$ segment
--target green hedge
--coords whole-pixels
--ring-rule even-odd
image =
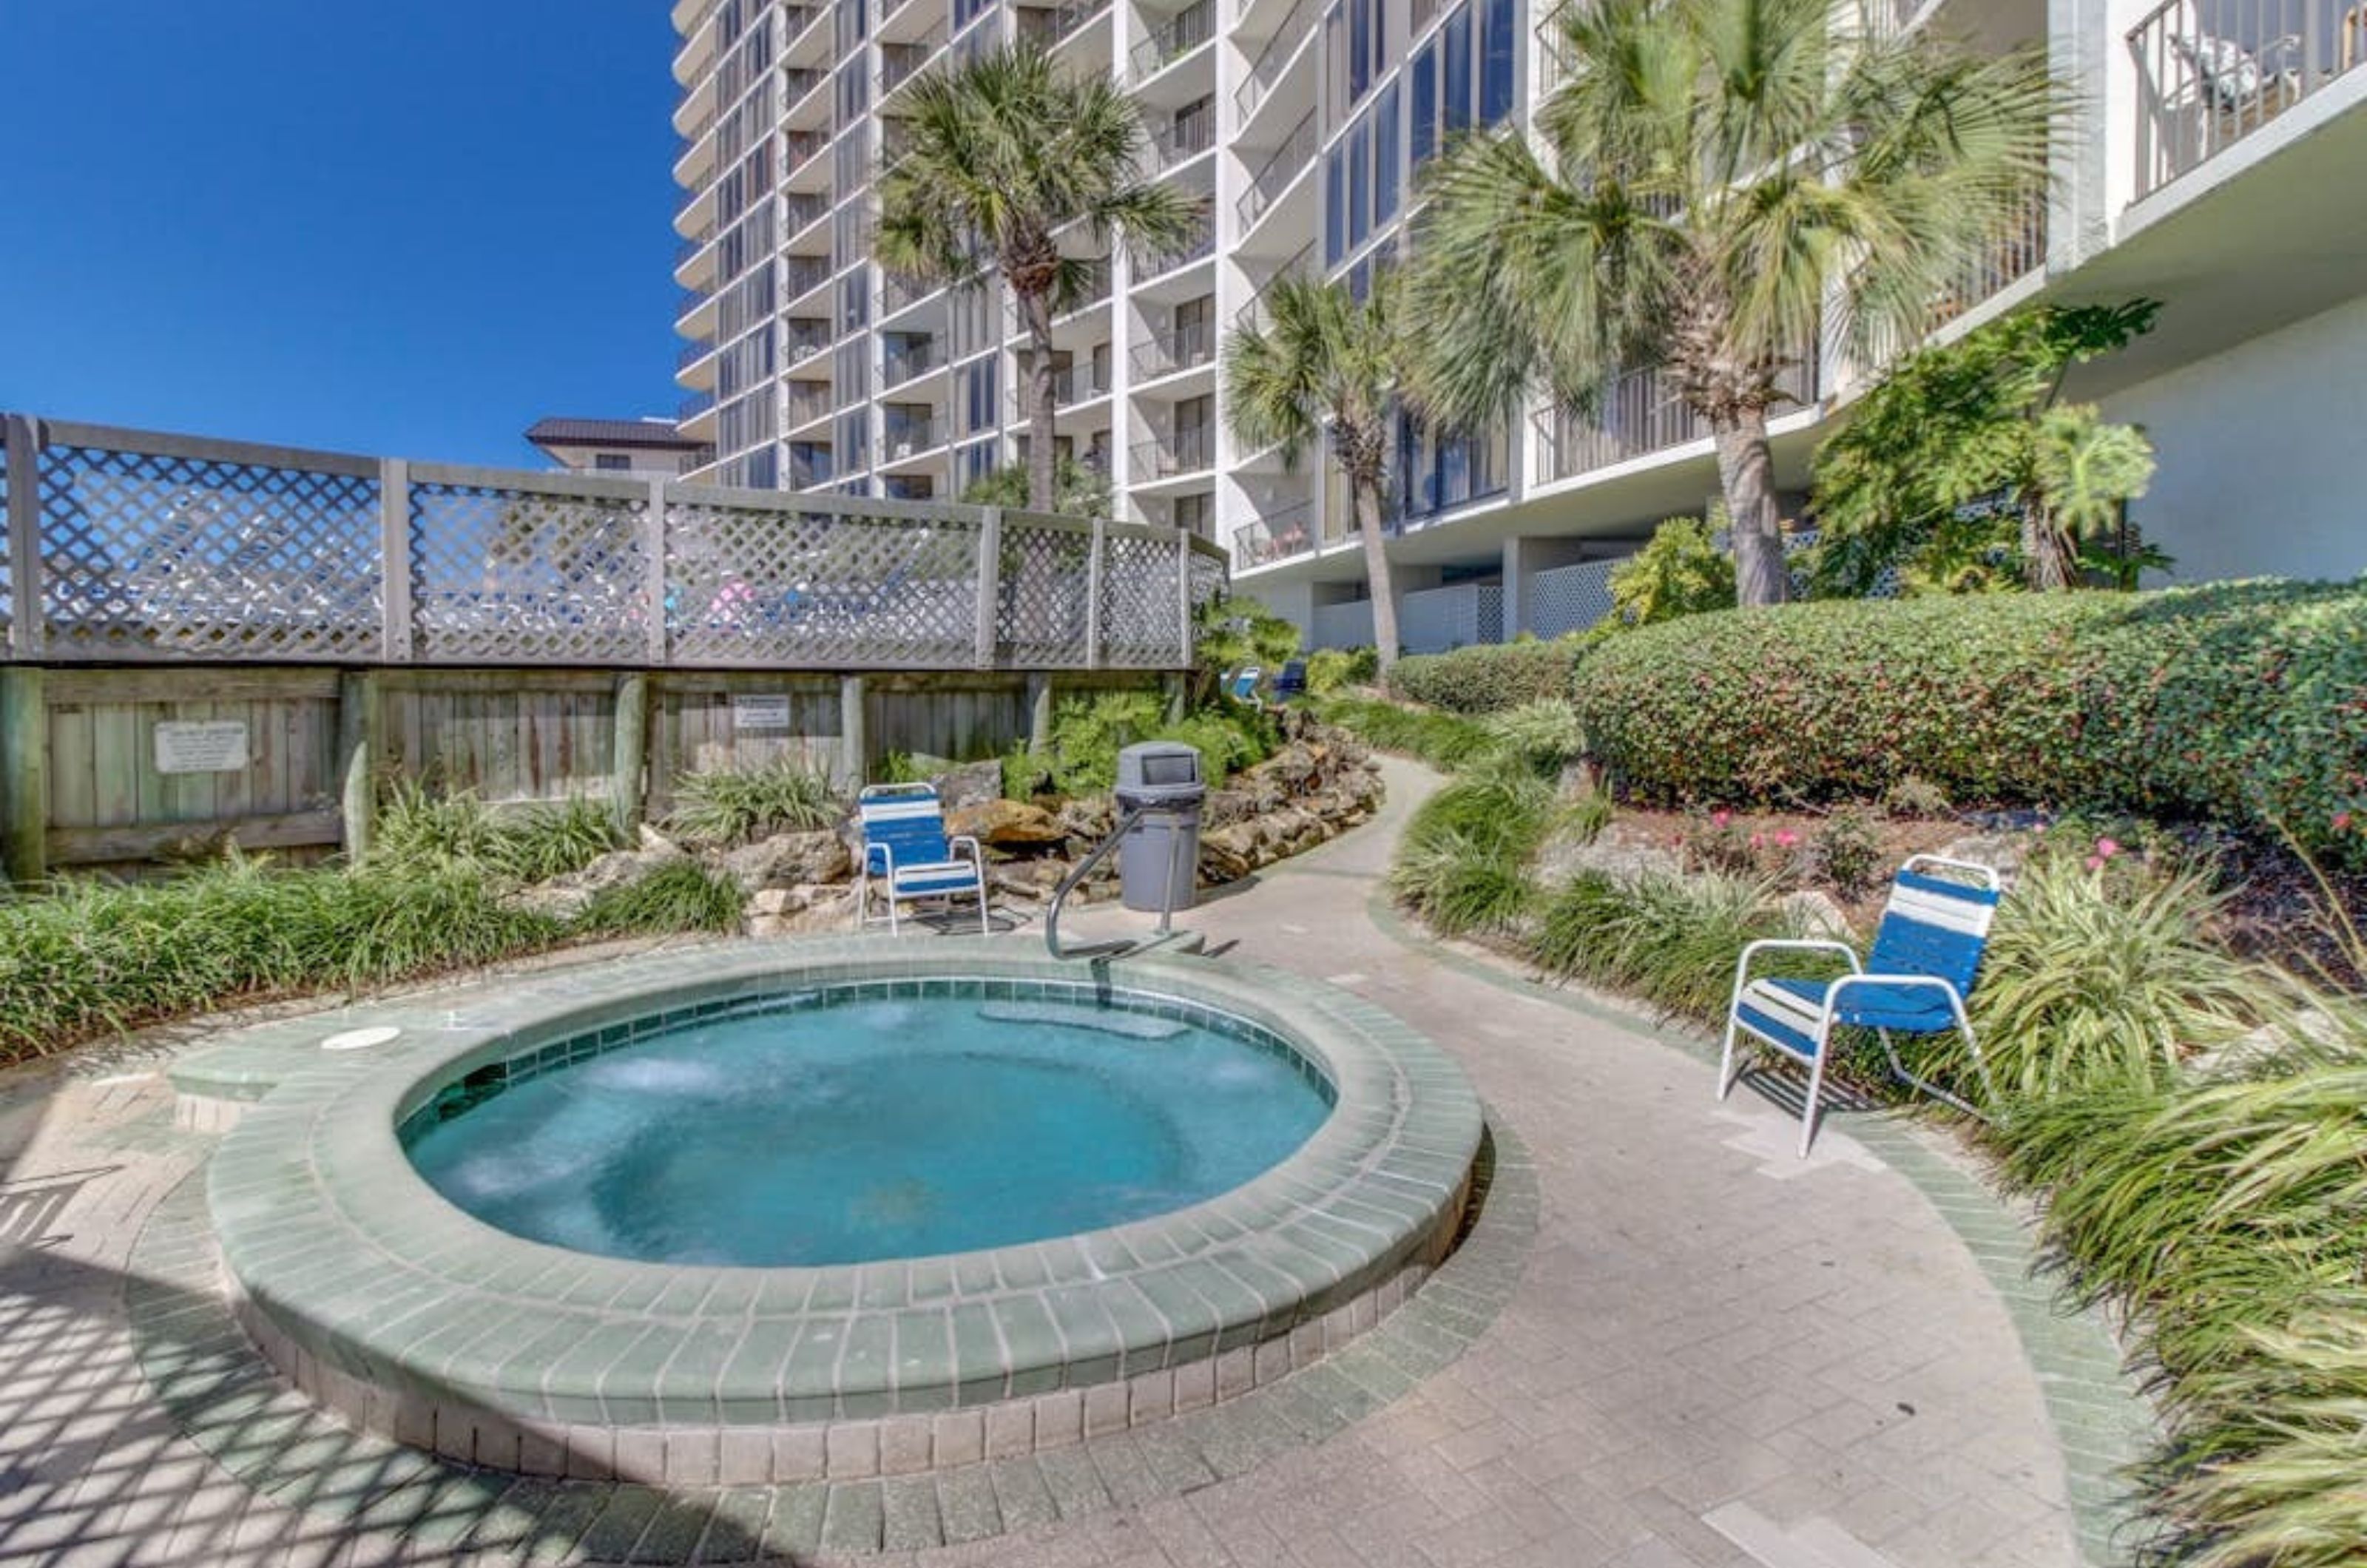
[[[1637,795],[1663,800],[1872,798],[1908,775],[1933,783],[1958,803],[2031,803],[2205,816],[2258,829],[2282,828],[2306,847],[2367,858],[2367,583],[2310,584],[2261,581],[2135,595],[2096,593],[1824,603],[1697,615],[1610,640],[1589,655],[1572,687],[1591,750]]]
[[[1410,656],[1398,660],[1391,672],[1388,688],[1396,696],[1449,711],[1467,714],[1489,713],[1567,695],[1579,644],[1568,639],[1475,646],[1443,654]]]

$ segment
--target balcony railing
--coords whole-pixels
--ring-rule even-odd
[[[1214,144],[1214,113],[1205,106],[1198,112],[1179,118],[1150,137],[1154,169],[1164,172],[1211,150]]]
[[[783,350],[784,365],[794,366],[822,353],[830,347],[830,336],[827,329],[818,331],[812,330],[793,331],[787,335]]]
[[[1131,364],[1138,378],[1145,380],[1174,374],[1208,363],[1214,353],[1214,333],[1207,323],[1193,323],[1153,336],[1133,348]]]
[[[787,384],[788,391],[784,402],[784,430],[798,428],[832,412],[833,403],[833,389],[829,382],[794,381]]]
[[[821,130],[794,130],[784,133],[781,140],[781,168],[784,176],[796,172],[819,156],[829,145],[831,138]]]
[[[1106,300],[1112,289],[1112,269],[1108,260],[1104,258],[1087,264],[1084,280],[1073,300],[1063,310],[1063,314],[1090,309]]]
[[[685,369],[715,352],[717,344],[713,337],[696,339],[685,344],[678,351],[676,363],[678,371]]]
[[[1269,293],[1276,283],[1287,276],[1312,274],[1316,242],[1311,240],[1302,249],[1283,263],[1259,285],[1257,292],[1237,310],[1232,319],[1232,330],[1239,331],[1252,327],[1262,328],[1269,324],[1270,318],[1265,302]]]
[[[1055,47],[1110,8],[1112,0],[1075,0],[1070,4],[1053,8],[1024,8],[1018,12],[1021,37],[1048,50]]]
[[[891,416],[884,422],[882,438],[882,450],[885,460],[892,462],[910,458],[942,446],[946,438],[946,422],[927,416],[899,418]]]
[[[1314,30],[1318,7],[1315,0],[1298,0],[1265,44],[1236,94],[1236,106],[1244,121],[1259,106],[1279,79],[1298,48]]]
[[[1540,439],[1541,479],[1546,481],[1564,479],[1711,437],[1711,423],[1682,398],[1671,377],[1658,369],[1640,369],[1614,378],[1591,413],[1566,407],[1538,413],[1533,423]],[[1804,355],[1788,365],[1777,378],[1779,389],[1795,404],[1812,403],[1818,395],[1815,356]]]
[[[2136,197],[2142,197],[2208,161],[2301,101],[2367,61],[2367,8],[2355,0],[2167,0],[2127,35],[2138,74]]]
[[[933,35],[920,41],[904,44],[882,44],[881,51],[880,93],[883,97],[921,72],[935,56],[944,46],[943,37]]]
[[[1136,246],[1130,251],[1137,282],[1158,276],[1205,258],[1214,252],[1215,226],[1210,213],[1203,207],[1192,231],[1170,247]]]
[[[941,367],[945,362],[943,352],[934,337],[910,342],[907,346],[888,348],[883,358],[882,387],[893,387]]]
[[[1313,528],[1315,517],[1313,502],[1304,502],[1274,513],[1237,528],[1234,534],[1234,558],[1237,567],[1256,567],[1282,560],[1313,550],[1316,544]]]
[[[677,424],[686,424],[715,406],[716,399],[713,391],[701,391],[684,398],[677,405]]]
[[[827,257],[789,257],[783,270],[783,299],[795,299],[818,288],[831,276],[832,268]]]
[[[879,296],[880,310],[883,314],[898,311],[936,292],[941,285],[926,280],[914,278],[882,268]]]
[[[1213,467],[1216,444],[1214,427],[1195,426],[1180,430],[1168,436],[1138,443],[1131,449],[1131,465],[1138,479],[1162,479],[1202,471]]]
[[[1282,145],[1263,162],[1237,203],[1237,214],[1244,231],[1255,223],[1270,204],[1311,166],[1319,140],[1316,113],[1310,108],[1288,135]]]
[[[784,110],[793,110],[811,93],[829,79],[830,73],[816,67],[784,67],[782,73],[783,95],[782,103]]]
[[[1132,76],[1137,85],[1167,66],[1209,42],[1214,37],[1214,0],[1197,0],[1136,45],[1129,58]]]
[[[802,232],[827,214],[832,204],[828,197],[818,193],[793,193],[782,199],[782,231],[785,237],[793,237]]]

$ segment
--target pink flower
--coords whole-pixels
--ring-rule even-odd
[[[2086,869],[2091,872],[2100,872],[2105,863],[2104,859],[2099,855],[2090,855],[2084,863]]]
[[[2353,819],[2351,811],[2344,810],[2335,814],[2332,819],[2333,829],[2339,832],[2349,831]]]
[[[1711,820],[1716,828],[1725,829],[1731,822],[1731,812],[1722,809],[1713,813]]]
[[[2095,846],[2095,857],[2098,862],[2108,860],[2121,852],[2123,847],[2108,836],[2098,840]]]
[[[1755,851],[1762,847],[1763,841],[1763,835],[1755,831],[1749,838],[1749,847]]]
[[[1779,830],[1774,836],[1774,843],[1781,848],[1791,848],[1798,843],[1799,838],[1797,834],[1790,830]]]

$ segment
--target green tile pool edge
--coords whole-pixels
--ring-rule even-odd
[[[2062,1458],[2075,1532],[2086,1568],[2121,1568],[2133,1558],[2130,1540],[2137,1517],[2130,1478],[2146,1458],[2144,1438],[2152,1419],[2151,1406],[2126,1371],[2121,1350],[2098,1311],[2064,1307],[2061,1293],[2040,1281],[2041,1265],[2029,1231],[1987,1186],[1936,1153],[1900,1112],[1851,1118],[1847,1133],[1918,1190],[1960,1241],[2008,1313],[2039,1389]],[[1720,1046],[1704,1035],[1673,1028],[1617,1002],[1527,980],[1483,959],[1454,950],[1412,925],[1383,889],[1368,899],[1367,913],[1384,935],[1472,978],[1614,1024],[1708,1064],[1717,1061]],[[2128,1420],[2098,1426],[2097,1409],[2127,1411]]]
[[[243,1336],[221,1292],[202,1167],[177,1184],[153,1210],[130,1250],[127,1311],[134,1352],[143,1375],[181,1433],[255,1494],[345,1527],[405,1517],[402,1498],[433,1497],[433,1534],[467,1548],[549,1561],[595,1544],[641,1562],[729,1561],[817,1551],[832,1511],[843,1521],[832,1549],[855,1553],[959,1543],[1035,1528],[1060,1516],[1046,1472],[1059,1472],[1069,1507],[1114,1507],[1119,1501],[1100,1483],[1069,1493],[1070,1455],[1094,1452],[1098,1439],[1043,1455],[992,1456],[915,1476],[701,1487],[676,1494],[628,1481],[512,1475],[451,1461],[345,1425],[289,1386]],[[1487,1333],[1519,1282],[1539,1220],[1540,1202],[1533,1161],[1516,1136],[1491,1114],[1477,1170],[1471,1223],[1458,1247],[1396,1312],[1309,1368],[1213,1405],[1180,1412],[1114,1439],[1149,1455],[1129,1502],[1177,1495],[1246,1472],[1285,1450],[1319,1443],[1392,1404]],[[888,1486],[908,1499],[929,1488],[936,1506],[910,1506],[893,1537],[877,1503]],[[683,1510],[704,1510],[699,1531],[682,1528]]]
[[[369,1021],[400,1024],[409,1036],[372,1051],[324,1058],[279,1021],[291,1067],[226,1138],[209,1168],[210,1208],[248,1319],[277,1361],[327,1370],[323,1383],[368,1403],[337,1377],[522,1422],[632,1424],[710,1403],[715,1423],[782,1421],[916,1415],[1001,1397],[1049,1367],[1054,1389],[1131,1377],[1323,1317],[1418,1263],[1447,1217],[1481,1134],[1478,1102],[1450,1058],[1371,1003],[1260,967],[1162,956],[1126,961],[1114,988],[1220,1009],[1279,1035],[1313,1058],[1339,1095],[1334,1113],[1300,1151],[1255,1180],[1205,1203],[1104,1232],[961,1257],[994,1265],[996,1302],[1021,1292],[1068,1304],[1049,1332],[1015,1345],[1007,1327],[1000,1370],[962,1359],[944,1304],[916,1309],[907,1260],[832,1269],[690,1270],[570,1253],[504,1235],[454,1210],[409,1168],[394,1129],[447,1082],[629,1017],[708,998],[855,982],[897,985],[958,972],[1015,981],[1073,981],[1079,973],[1008,939],[957,939],[914,947],[867,938],[707,947],[515,986],[439,993],[428,1006],[373,1008]],[[641,1345],[594,1338],[595,1329],[653,1323],[738,1336],[721,1375]],[[566,1354],[548,1356],[555,1300],[583,1329]],[[733,1275],[760,1278],[709,1314],[704,1304]],[[1335,1201],[1387,1225],[1322,1218]],[[1133,1279],[1176,1280],[1163,1306]]]

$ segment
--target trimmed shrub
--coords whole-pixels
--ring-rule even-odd
[[[1410,755],[1443,771],[1453,772],[1496,748],[1497,743],[1478,722],[1448,714],[1404,706],[1388,702],[1342,698],[1318,703],[1314,708],[1321,721],[1344,728],[1376,749]]]
[[[1175,725],[1166,722],[1167,698],[1158,692],[1121,691],[1065,698],[1056,707],[1049,758],[1033,758],[1020,749],[1005,761],[1005,793],[1018,799],[1012,787],[1048,775],[1059,794],[1085,795],[1109,790],[1116,782],[1118,751],[1127,745],[1150,740],[1176,741],[1191,746],[1201,754],[1203,776],[1213,788],[1233,773],[1264,761],[1276,747],[1275,727],[1272,717],[1244,705],[1222,700],[1189,712]]]
[[[1353,649],[1319,649],[1306,656],[1307,694],[1316,697],[1331,696],[1354,685],[1370,685],[1377,677],[1377,651],[1370,647]]]
[[[2135,595],[2095,593],[1820,603],[1699,615],[1609,640],[1589,656],[1573,684],[1573,699],[1594,754],[1636,795],[1660,801],[1875,799],[1911,778],[1959,803],[2036,803],[2202,816],[2290,834],[2303,848],[2367,860],[2367,586],[2264,581]]]
[[[1563,640],[1478,645],[1443,654],[1409,656],[1397,661],[1389,677],[1389,689],[1394,695],[1459,714],[1485,714],[1568,695],[1578,645]]]

